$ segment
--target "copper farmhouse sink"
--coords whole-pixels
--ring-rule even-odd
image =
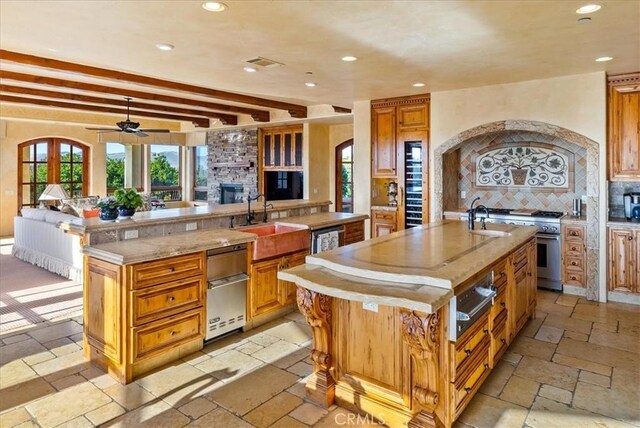
[[[308,228],[304,227],[287,226],[276,223],[258,226],[248,227],[240,229],[243,232],[256,234],[259,237],[253,243],[252,261],[256,261],[302,250],[308,250],[310,246],[310,232]]]

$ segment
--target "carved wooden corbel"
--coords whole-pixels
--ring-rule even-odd
[[[334,403],[335,389],[335,381],[330,373],[332,361],[331,350],[332,297],[298,287],[297,292],[297,304],[300,311],[305,317],[308,324],[312,327],[313,347],[311,354],[314,370],[307,383],[306,388],[308,397],[315,402],[325,407],[330,407]]]
[[[412,427],[442,427],[443,425],[435,413],[435,410],[439,400],[440,382],[438,378],[438,359],[441,329],[439,312],[431,314],[425,314],[405,309],[400,312],[402,324],[402,338],[409,347],[411,354],[411,371],[412,385],[411,392],[415,414],[407,426]]]

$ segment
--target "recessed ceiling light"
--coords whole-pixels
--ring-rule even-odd
[[[576,10],[576,13],[581,14],[586,14],[595,12],[602,8],[601,7],[601,6],[597,4],[589,4],[581,7]]]
[[[221,12],[226,10],[227,9],[227,5],[223,3],[219,2],[215,2],[207,1],[202,4],[202,6],[205,10],[213,12]]]
[[[251,73],[257,72],[257,69],[256,68],[247,66],[247,67],[242,68],[244,69],[244,71]]]
[[[600,57],[594,60],[597,62],[605,62],[613,60],[613,57],[605,56],[604,57]]]
[[[175,46],[171,44],[165,43],[160,43],[156,44],[156,46],[157,48],[164,51],[168,51],[173,50]]]
[[[313,82],[307,82],[306,81],[305,86],[309,87],[313,87],[317,86],[317,84]]]
[[[413,86],[416,87],[424,87],[425,85],[424,83],[418,82],[416,83],[414,83]]]
[[[341,58],[342,60],[343,61],[348,62],[352,62],[357,60],[357,57],[353,56],[345,56]]]

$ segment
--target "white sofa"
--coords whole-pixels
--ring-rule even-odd
[[[14,217],[14,242],[12,253],[15,257],[70,279],[78,281],[82,281],[83,259],[81,249],[80,236],[66,233],[56,226],[60,221],[77,221],[82,219],[71,215],[45,209],[31,208],[23,208],[21,216]]]

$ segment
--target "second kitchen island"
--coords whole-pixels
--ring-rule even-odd
[[[442,221],[403,231],[387,236],[307,257],[306,264],[279,273],[279,278],[297,283],[297,304],[313,330],[313,347],[311,355],[315,369],[306,386],[308,397],[326,406],[334,403],[367,413],[386,425],[419,427],[452,426],[527,319],[535,315],[536,295],[535,227],[490,224],[489,231],[468,231],[464,222]]]

